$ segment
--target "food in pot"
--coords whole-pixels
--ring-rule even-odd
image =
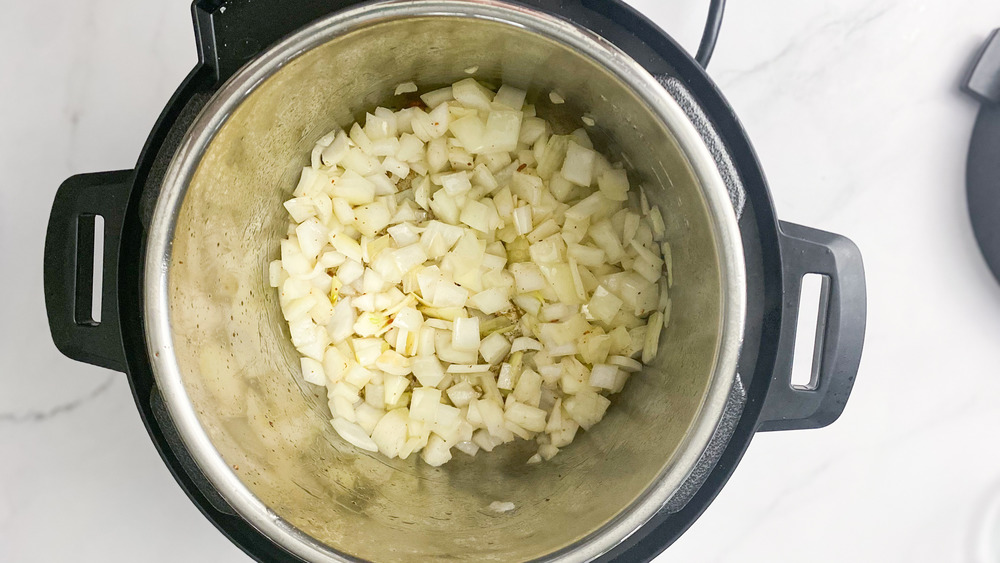
[[[517,439],[536,440],[539,449],[527,462],[547,460],[601,420],[611,404],[608,396],[620,392],[630,377],[656,356],[660,333],[669,319],[670,250],[661,213],[630,181],[622,165],[597,152],[584,129],[556,135],[552,124],[537,116],[524,91],[504,84],[496,91],[470,78],[415,98],[415,83],[401,84],[395,91],[412,101],[396,112],[381,106],[345,131],[335,130],[319,140],[286,208],[292,217],[287,238],[280,242],[281,258],[270,265],[270,285],[280,289],[280,304],[307,383],[326,387],[334,430],[346,441],[362,449],[404,459],[416,453],[430,466],[445,464],[457,450],[471,456]]]

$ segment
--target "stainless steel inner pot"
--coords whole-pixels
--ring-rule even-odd
[[[145,265],[145,317],[148,349],[157,382],[174,423],[196,462],[235,511],[289,551],[307,560],[466,561],[589,560],[611,549],[660,510],[691,472],[716,427],[734,380],[744,321],[745,283],[740,233],[722,179],[704,143],[677,104],[641,66],[600,37],[561,19],[499,2],[472,0],[381,2],[319,20],[252,61],[215,95],[190,130],[169,167],[151,226]],[[527,88],[541,115],[569,132],[585,111],[596,118],[595,139],[600,148],[625,161],[664,212],[673,249],[672,318],[653,366],[632,378],[603,421],[548,463],[527,466],[533,443],[521,442],[470,458],[460,453],[446,466],[432,469],[417,458],[390,461],[348,446],[331,430],[324,392],[303,382],[274,291],[267,286],[266,265],[275,257],[289,221],[281,203],[288,198],[316,140],[334,127],[348,125],[377,105],[391,103],[396,84],[414,79],[423,89],[465,78],[464,69],[475,66],[479,80]],[[487,508],[494,501],[513,502],[517,509],[501,515]],[[551,89],[563,93],[568,103],[556,107],[547,98]]]

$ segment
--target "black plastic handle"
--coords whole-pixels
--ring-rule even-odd
[[[213,69],[218,82],[222,83],[249,61],[286,35],[330,13],[364,3],[370,0],[263,0],[250,2],[229,0],[193,0],[192,7],[200,61]]]
[[[44,255],[44,289],[49,325],[53,340],[59,350],[72,359],[123,372],[126,368],[118,311],[117,288],[118,257],[122,226],[133,178],[133,170],[76,175],[66,180],[58,189],[48,223]],[[104,219],[103,263],[100,322],[91,316],[95,247],[95,227],[97,215]]]
[[[967,206],[974,234],[983,256],[995,277],[1000,280],[1000,182],[1000,28],[993,31],[975,58],[962,87],[964,91],[979,101],[981,105],[971,139],[966,169]]]
[[[962,89],[986,105],[1000,105],[1000,29],[996,29],[990,35],[976,56],[962,84]]]
[[[854,243],[842,236],[782,221],[780,228],[784,283],[782,321],[777,361],[770,388],[762,409],[759,430],[766,431],[818,428],[831,424],[843,411],[857,375],[864,341],[867,302],[864,268],[860,251]],[[807,388],[793,386],[791,382],[792,365],[801,292],[802,279],[807,274],[819,274],[825,277],[818,318],[812,384]]]

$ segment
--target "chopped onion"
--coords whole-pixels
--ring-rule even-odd
[[[619,370],[616,366],[604,364],[595,364],[592,369],[589,382],[592,387],[607,389],[613,389],[616,385]]]
[[[513,210],[513,219],[516,230],[519,235],[525,235],[531,232],[533,228],[531,209],[527,206],[523,206]]]
[[[515,279],[516,288],[517,292],[522,294],[540,290],[547,286],[545,279],[539,267],[535,264],[527,262],[511,264],[511,272]]]
[[[598,185],[602,194],[610,200],[615,201],[626,201],[628,198],[629,184],[627,174],[624,170],[617,170],[613,169],[605,172],[598,178]]]
[[[300,359],[303,377],[307,382],[316,385],[326,385],[326,378],[323,366],[320,362],[310,358],[304,357]]]
[[[441,400],[441,391],[435,388],[429,387],[421,387],[413,390],[409,412],[412,419],[428,422],[434,422],[437,414],[437,408]]]
[[[395,95],[399,95],[408,93],[417,92],[418,88],[414,82],[410,81],[398,85],[395,90]]]
[[[448,280],[443,280],[435,286],[433,302],[434,306],[439,308],[462,307],[466,305],[469,297],[469,291]]]
[[[452,345],[455,349],[465,351],[478,351],[481,343],[478,317],[459,317],[454,320],[454,326],[452,334]]]
[[[592,182],[593,165],[596,154],[593,150],[583,147],[575,142],[570,142],[567,149],[567,154],[561,171],[561,175],[571,182],[579,186],[589,186]]]
[[[447,368],[447,373],[454,374],[481,374],[489,371],[492,366],[489,364],[476,365],[472,364],[452,364]]]
[[[524,104],[527,95],[526,91],[506,85],[502,85],[497,92],[493,102],[496,104],[502,105],[514,110],[521,110]]]
[[[508,292],[505,288],[495,287],[478,293],[468,299],[468,305],[489,315],[498,313],[506,310],[511,307],[511,303],[508,297]]]
[[[512,342],[511,353],[532,350],[542,350],[542,344],[533,338],[527,337],[518,337]]]
[[[439,360],[434,355],[423,355],[413,359],[411,367],[413,373],[420,385],[427,387],[436,387],[445,377],[445,371]]]
[[[589,429],[603,417],[610,401],[604,396],[620,392],[630,376],[656,357],[661,332],[669,321],[672,255],[661,210],[638,187],[636,212],[625,207],[632,191],[626,170],[598,152],[584,127],[561,136],[526,103],[527,92],[504,84],[496,93],[471,77],[420,97],[428,109],[412,107],[397,111],[379,107],[346,130],[334,129],[316,142],[286,207],[292,223],[280,247],[280,259],[268,263],[267,282],[279,291],[279,301],[307,383],[326,386],[334,431],[355,447],[405,459],[416,453],[433,467],[450,461],[453,447],[471,456],[516,439],[536,439],[539,449],[528,462],[547,461],[572,442],[579,428]],[[396,96],[418,91],[414,82],[396,87]],[[557,92],[549,93],[553,104],[566,102]],[[592,115],[579,118],[588,126],[596,125]]]
[[[480,354],[487,363],[492,365],[499,364],[508,354],[512,350],[511,343],[500,332],[494,332],[482,340],[479,349]]]
[[[625,356],[611,356],[607,359],[610,364],[615,365],[628,372],[637,372],[642,370],[642,364],[636,360]]]
[[[448,388],[447,395],[452,404],[460,408],[468,406],[470,402],[480,397],[480,393],[474,389],[470,383],[465,380]]]
[[[369,436],[369,432],[357,424],[341,418],[334,418],[331,422],[332,426],[343,439],[349,443],[363,450],[374,452],[379,451],[379,448],[375,441]]]

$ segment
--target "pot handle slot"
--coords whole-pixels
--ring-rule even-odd
[[[367,0],[268,0],[252,2],[236,2],[228,0],[193,0],[192,9],[200,61],[211,68],[219,85],[226,80],[256,56],[287,35],[330,13],[362,4]]]
[[[762,409],[759,430],[766,431],[820,428],[833,423],[843,412],[858,371],[864,340],[867,301],[864,268],[860,251],[854,243],[842,236],[782,221],[780,231],[784,290],[777,358],[771,384]],[[791,376],[803,276],[816,273],[825,277],[820,303],[812,368],[812,382],[808,387],[792,385]]]
[[[66,180],[58,189],[48,222],[44,252],[44,292],[50,332],[58,350],[72,359],[121,372],[127,370],[120,329],[117,298],[118,258],[122,226],[134,174],[133,170],[117,171],[76,175]],[[95,240],[101,238],[94,228],[101,225],[103,218],[103,248],[95,249]],[[94,274],[95,252],[99,252],[103,260],[103,270]],[[100,297],[99,314],[94,315],[95,280],[99,283],[98,293]]]

